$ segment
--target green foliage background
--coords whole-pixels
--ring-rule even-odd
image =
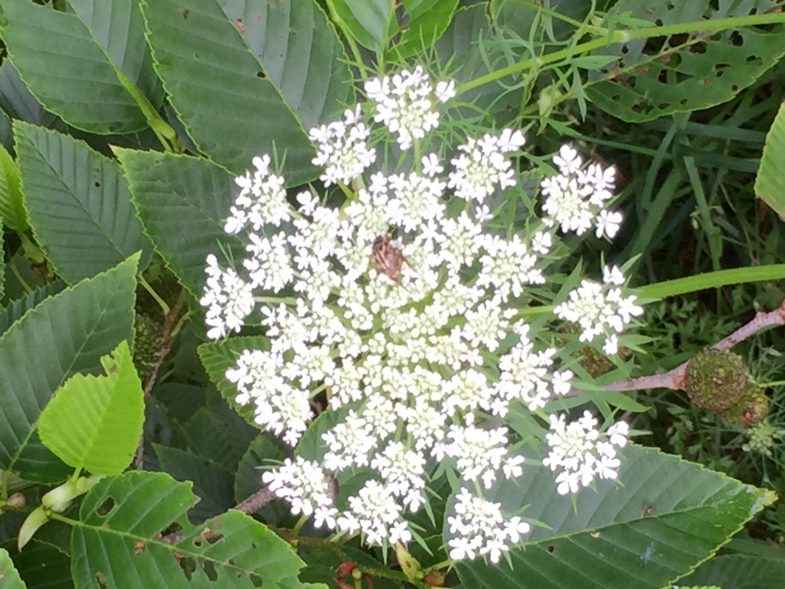
[[[646,320],[647,355],[629,359],[596,381],[602,383],[671,368],[735,328],[745,313],[781,304],[785,254],[781,219],[785,212],[785,117],[780,103],[785,95],[785,7],[781,0],[489,0],[1,0],[0,5],[0,207],[3,247],[0,294],[0,587],[336,587],[336,567],[352,560],[381,587],[427,586],[423,579],[408,579],[393,557],[352,543],[329,543],[307,525],[295,539],[291,514],[275,502],[249,516],[231,508],[260,488],[259,469],[283,458],[287,451],[254,427],[249,412],[236,406],[223,373],[254,335],[205,344],[199,304],[205,255],[218,247],[239,254],[242,244],[225,236],[222,225],[233,197],[233,178],[259,153],[275,154],[292,188],[317,180],[307,128],[332,120],[361,93],[363,79],[416,62],[458,81],[457,114],[446,127],[477,132],[510,124],[527,130],[529,152],[521,184],[535,186],[549,155],[567,140],[615,164],[622,178],[621,202],[627,220],[614,248],[600,253],[592,241],[573,243],[579,255],[632,262],[639,294],[652,300]],[[558,496],[545,468],[529,466],[524,483],[501,485],[494,499],[542,523],[496,567],[480,560],[450,568],[444,585],[469,589],[665,587],[677,581],[733,587],[768,587],[781,577],[785,517],[771,489],[785,490],[784,453],[755,458],[740,449],[745,434],[697,411],[679,396],[654,393],[602,395],[587,392],[569,403],[595,398],[600,411],[625,410],[645,443],[696,462],[639,445],[626,449],[618,483],[604,482],[572,499]],[[772,421],[785,429],[785,405],[780,388],[782,335],[766,334],[744,349],[752,373],[771,384]],[[451,490],[443,487],[433,502],[434,518],[422,521],[424,545],[410,547],[426,571],[445,559],[442,523]],[[500,207],[500,218],[512,229],[529,214],[520,195],[510,193]],[[316,459],[327,413],[315,421],[295,452]],[[539,426],[521,413],[511,425],[524,438]],[[575,257],[564,261],[565,276],[575,265]]]

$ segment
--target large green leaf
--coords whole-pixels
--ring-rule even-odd
[[[160,105],[164,95],[162,86],[152,66],[152,57],[144,36],[145,32],[144,23],[139,6],[138,0],[113,0],[109,2],[102,0],[66,0],[74,12],[90,31],[93,38],[115,66],[119,68],[127,78],[133,81],[145,96],[149,97],[152,104]]]
[[[408,23],[401,32],[400,37],[396,44],[387,51],[392,56],[398,56],[402,58],[410,57],[433,46],[449,25],[457,8],[458,0],[404,0],[403,5]]]
[[[744,484],[712,471],[655,450],[632,445],[624,449],[618,481],[602,481],[572,497],[557,495],[553,473],[541,465],[526,465],[520,483],[505,481],[488,497],[512,512],[527,504],[522,516],[544,523],[544,527],[534,527],[524,542],[509,552],[512,568],[503,562],[493,566],[478,560],[459,565],[458,571],[466,587],[477,589],[569,588],[592,589],[662,588],[684,575],[710,556],[761,509],[775,499],[773,493]]]
[[[724,555],[712,559],[702,565],[693,573],[679,581],[679,586],[698,585],[715,585],[730,589],[782,589],[785,576],[785,560],[759,556],[743,555]]]
[[[80,13],[65,13],[24,0],[3,0],[1,16],[3,20],[2,36],[12,61],[30,90],[47,109],[57,114],[72,126],[97,134],[127,133],[141,130],[147,126],[146,111],[150,116],[153,106],[149,103],[160,104],[161,95],[145,64],[145,46],[134,0],[121,0],[110,3],[113,8],[85,21],[98,30],[91,30],[80,17]],[[86,14],[88,3],[81,3],[82,15]],[[112,28],[112,39],[109,45],[107,27]]]
[[[389,39],[395,31],[396,26],[394,10],[395,4],[393,0],[364,0],[360,2],[352,0],[327,0],[333,18],[338,22],[362,45],[374,51],[383,51]]]
[[[216,395],[212,397],[216,402],[200,409],[192,416],[184,426],[184,430],[189,448],[197,454],[210,459],[231,471],[236,470],[238,464],[250,444],[258,433],[258,429],[254,428],[249,425],[220,398]]]
[[[780,107],[773,123],[766,137],[760,164],[755,183],[755,194],[773,209],[781,218],[785,220],[785,175],[783,171],[785,167],[785,102]]]
[[[191,492],[189,483],[178,483],[165,473],[129,472],[123,475],[102,480],[85,497],[80,509],[80,521],[74,522],[71,541],[72,573],[77,586],[84,587],[99,585],[110,587],[164,587],[174,589],[193,587],[252,588],[262,582],[265,589],[292,589],[305,586],[296,578],[303,563],[287,543],[264,525],[241,513],[233,510],[197,526],[190,524],[185,514],[199,499]],[[168,542],[160,535],[179,529],[179,539]]]
[[[17,120],[14,128],[26,205],[33,231],[56,270],[66,281],[72,283],[112,267],[136,251],[142,250],[141,268],[145,267],[151,256],[151,244],[142,232],[142,227],[131,203],[128,186],[116,162],[92,150],[83,141]]]
[[[100,366],[100,357],[112,351],[120,340],[131,338],[136,284],[135,276],[138,260],[136,254],[114,268],[65,290],[44,301],[15,322],[0,338],[0,467],[14,471],[27,480],[51,481],[59,479],[70,470],[39,442],[36,426],[40,413],[54,392],[72,373],[97,370]]]
[[[23,231],[27,229],[27,217],[24,207],[18,168],[17,164],[6,149],[0,144],[0,220],[7,226],[18,231]]]
[[[620,56],[595,83],[586,89],[589,99],[608,113],[628,122],[644,122],[675,113],[702,109],[728,101],[753,82],[785,55],[785,27],[777,26],[770,29],[747,27],[735,30],[667,37],[663,44],[649,45],[646,40],[637,40],[601,49],[601,55],[615,54]],[[782,4],[777,0],[746,0],[739,2],[721,2],[719,7],[711,0],[691,0],[687,2],[663,2],[659,0],[622,0],[615,4],[608,18],[614,19],[621,14],[663,25],[744,15],[753,10],[761,14]]]
[[[9,554],[5,549],[0,548],[0,589],[23,589],[27,587],[21,578],[13,563]]]
[[[115,149],[129,183],[133,200],[146,231],[152,240],[157,251],[180,280],[194,296],[201,296],[205,275],[205,258],[210,253],[218,253],[225,247],[240,259],[244,254],[243,244],[238,237],[228,235],[223,231],[224,222],[234,198],[232,177],[223,170],[205,159],[154,152]]]
[[[197,147],[217,162],[237,173],[249,167],[253,157],[262,153],[285,155],[285,170],[289,183],[298,184],[314,178],[317,170],[310,164],[314,151],[300,122],[289,107],[257,58],[249,49],[235,25],[226,17],[216,0],[143,0],[142,6],[157,71],[163,82],[172,104]]]
[[[75,374],[58,389],[41,414],[38,425],[41,439],[45,446],[67,464],[77,469],[85,469],[94,474],[119,474],[127,468],[133,458],[141,436],[144,417],[144,399],[142,384],[136,371],[127,341],[123,340],[110,356],[103,356],[101,360],[106,376]]]
[[[326,120],[344,109],[352,98],[352,76],[343,47],[332,25],[315,0],[278,0],[272,3],[265,0],[219,0],[227,16],[234,21],[251,50],[260,61],[269,80],[278,87],[289,106],[296,112],[306,129]]]
[[[20,78],[18,72],[10,60],[6,59],[0,66],[0,106],[10,117],[41,125],[48,126],[56,120],[56,116],[46,111],[40,103],[30,92]]]
[[[236,403],[237,390],[236,386],[226,378],[225,374],[227,369],[233,366],[242,352],[247,349],[269,349],[269,340],[261,336],[243,336],[229,338],[216,342],[211,342],[199,346],[198,353],[204,367],[210,379],[216,386],[224,399],[250,424],[256,425],[254,418],[254,409],[252,404],[240,405]]]
[[[181,449],[154,444],[153,447],[161,469],[179,481],[192,483],[194,491],[201,501],[188,513],[192,521],[203,521],[224,512],[235,504],[233,494],[233,476],[228,468],[205,457]]]

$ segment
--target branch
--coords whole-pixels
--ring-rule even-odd
[[[181,290],[175,303],[164,317],[164,324],[161,336],[161,343],[157,360],[148,375],[143,387],[144,400],[146,402],[157,380],[159,371],[165,360],[171,350],[174,333],[174,329],[177,324],[178,317],[185,303],[185,290]],[[142,434],[135,455],[133,467],[138,470],[143,469],[144,432]]]
[[[683,390],[688,361],[665,373],[626,379],[605,385],[605,389],[611,391],[630,391],[657,388],[663,388],[675,390]],[[770,312],[758,312],[753,319],[712,346],[711,349],[726,350],[769,327],[785,324],[785,301],[783,301],[778,308]]]
[[[252,514],[274,499],[276,496],[274,492],[270,490],[268,486],[264,486],[236,505],[234,508],[246,514]]]

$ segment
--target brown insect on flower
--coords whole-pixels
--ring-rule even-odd
[[[392,244],[388,235],[380,235],[373,242],[371,260],[374,267],[378,272],[386,275],[397,283],[400,283],[400,274],[402,267],[406,260],[402,252]]]

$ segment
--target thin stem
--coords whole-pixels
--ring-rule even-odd
[[[360,76],[363,82],[367,81],[367,74],[365,70],[365,66],[358,46],[345,23],[334,10],[331,2],[327,2],[328,9],[330,14],[330,19],[341,31],[348,45],[356,64]]]
[[[291,530],[293,535],[297,536],[304,525],[308,520],[309,516],[305,514],[302,514]]]
[[[10,267],[15,277],[23,288],[26,294],[30,294],[33,290],[30,286],[24,279],[21,275],[17,267],[16,268],[16,263],[12,261],[10,264]]]
[[[766,13],[761,14],[696,21],[636,29],[629,29],[610,31],[607,36],[582,43],[553,52],[540,57],[525,59],[478,77],[459,86],[455,93],[459,95],[467,91],[493,81],[501,79],[507,76],[552,63],[614,44],[627,42],[632,40],[699,32],[707,32],[758,25],[785,23],[785,13]]]
[[[297,303],[297,299],[293,297],[285,297],[263,296],[255,296],[254,299],[256,302],[265,303],[282,303],[290,305],[294,305]]]
[[[141,273],[138,276],[138,280],[141,285],[151,296],[161,308],[162,312],[166,317],[170,312],[170,307],[163,299],[146,280]]]

